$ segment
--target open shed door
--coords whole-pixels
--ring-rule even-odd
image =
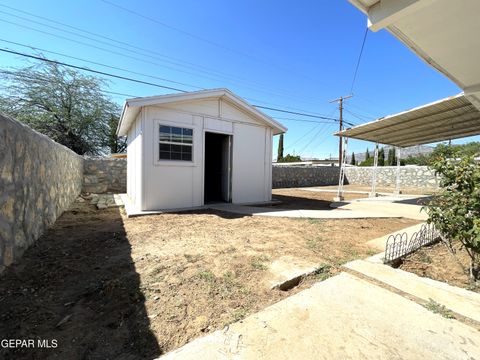
[[[232,196],[231,192],[232,190],[232,156],[232,137],[230,134],[229,136],[225,136],[222,145],[222,197],[225,202],[231,202]]]

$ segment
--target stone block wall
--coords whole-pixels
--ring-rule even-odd
[[[83,176],[83,158],[65,147],[13,119],[0,115],[0,272],[7,266],[20,257],[23,253],[42,233],[49,226],[66,210],[81,192]]]
[[[90,158],[85,158],[84,167],[84,177],[83,192],[96,193],[126,193],[127,167],[127,159],[106,158],[92,157]]]
[[[335,166],[324,166],[320,167],[302,166],[287,166],[283,165],[279,166],[274,165],[272,168],[272,188],[304,187],[313,186],[322,186],[338,184],[339,176],[339,168]]]
[[[435,189],[439,187],[439,180],[435,175],[434,171],[425,166],[402,166],[400,172],[400,188],[412,188]],[[347,167],[345,172],[346,178],[346,183],[350,184],[371,185],[373,167]],[[376,177],[378,186],[394,187],[396,183],[396,166],[386,166],[384,167],[378,167]]]
[[[323,166],[319,167],[305,166],[280,166],[274,165],[272,169],[272,187],[275,188],[337,185],[339,178],[339,168],[336,166]],[[408,166],[401,167],[400,178],[400,187],[402,188],[436,189],[439,185],[439,179],[435,175],[433,171],[424,166]],[[345,184],[371,185],[373,167],[347,167],[345,175]],[[396,166],[377,167],[377,186],[394,187],[396,183]]]

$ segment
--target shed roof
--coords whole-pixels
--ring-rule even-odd
[[[335,135],[375,142],[394,146],[405,147],[430,143],[471,136],[480,134],[480,111],[462,94],[454,96],[393,115],[380,118],[374,121],[335,133]]]
[[[227,89],[221,88],[182,93],[178,94],[171,94],[148,97],[131,98],[126,100],[123,109],[117,129],[117,135],[121,136],[125,136],[133,123],[141,108],[145,106],[160,105],[179,102],[213,98],[222,98],[227,100],[240,108],[253,117],[273,128],[275,135],[286,132],[287,128],[269,116],[259,110],[244,100]]]

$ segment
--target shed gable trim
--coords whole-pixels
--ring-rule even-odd
[[[204,90],[200,91],[177,94],[162,95],[158,96],[127,99],[124,105],[123,109],[117,130],[117,135],[122,136],[126,135],[140,109],[145,106],[160,105],[172,103],[215,98],[224,99],[231,103],[252,117],[274,129],[274,134],[279,134],[287,131],[287,128],[269,116],[260,111],[250,104],[227,89],[216,89],[212,90]]]

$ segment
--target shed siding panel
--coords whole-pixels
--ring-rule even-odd
[[[265,150],[265,145],[266,128],[262,127],[236,123],[234,126],[233,149],[232,194],[233,203],[246,203],[264,201],[266,197],[265,192]]]
[[[187,112],[206,115],[206,116],[219,117],[219,99],[203,99],[205,100],[200,100],[184,102],[173,104],[169,104],[162,106],[166,109],[178,110],[183,112]]]
[[[202,118],[184,114],[174,113],[168,110],[163,111],[158,108],[147,108],[145,127],[145,150],[143,159],[145,178],[145,189],[144,210],[185,208],[203,205],[201,196],[203,188],[202,173],[203,148]],[[167,162],[157,163],[158,133],[158,126],[162,123],[170,125],[174,123],[178,126],[185,126],[194,129],[193,163],[185,163]]]
[[[136,207],[140,207],[141,196],[140,194],[142,177],[141,170],[141,150],[142,144],[141,121],[141,113],[135,121],[129,131],[127,139],[127,193],[130,198]]]
[[[232,134],[233,132],[233,123],[229,121],[220,120],[206,117],[205,120],[205,131],[222,132],[220,133]]]
[[[226,101],[222,100],[221,109],[221,114],[222,118],[229,119],[245,123],[249,123],[255,125],[260,125],[257,121],[251,118],[248,114],[243,111],[242,111],[235,106]]]

